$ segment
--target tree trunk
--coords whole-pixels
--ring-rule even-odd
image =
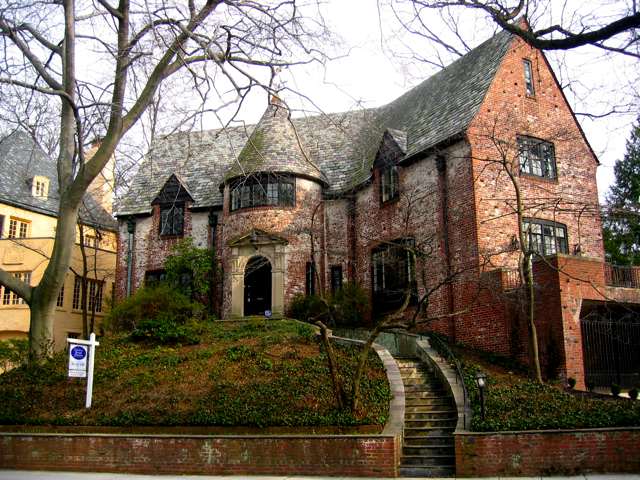
[[[344,390],[341,380],[340,382],[339,372],[337,364],[337,361],[333,347],[329,338],[327,326],[322,321],[317,321],[316,325],[320,327],[323,344],[327,353],[329,367],[337,403],[339,409],[343,409],[345,404],[345,397]]]
[[[533,375],[538,383],[542,384],[543,383],[541,371],[538,344],[537,331],[535,323],[535,295],[532,266],[531,254],[526,254],[523,260],[523,265],[524,269],[528,301],[528,318],[530,349],[530,354],[532,370]]]
[[[54,311],[55,313],[56,298],[49,299],[41,298],[44,296],[34,296],[36,297],[30,306],[29,350],[29,363],[36,363],[52,354],[54,345],[53,341]]]

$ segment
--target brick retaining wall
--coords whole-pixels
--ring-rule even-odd
[[[456,432],[456,476],[517,476],[568,475],[588,473],[640,473],[640,428],[625,428],[623,429],[599,429],[488,433]]]
[[[300,436],[216,436],[90,434],[35,434],[2,433],[0,437],[0,469],[56,470],[75,471],[120,472],[152,474],[183,474],[236,475],[261,474],[290,475],[324,475],[390,477],[398,476],[395,461],[398,446],[394,436],[358,436],[338,435],[305,437]]]

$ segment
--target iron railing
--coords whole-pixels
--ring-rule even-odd
[[[458,359],[445,342],[438,335],[430,334],[428,337],[431,345],[438,353],[450,363],[454,369],[456,374],[456,383],[462,385],[464,400],[464,409],[463,411],[465,428],[467,425],[467,412],[469,412],[469,397],[463,375],[463,369]]]
[[[522,280],[518,269],[510,269],[508,270],[503,270],[502,285],[503,290],[513,290],[519,288],[522,284]]]
[[[605,263],[605,283],[610,286],[632,288],[640,288],[640,267],[636,266],[622,266]]]

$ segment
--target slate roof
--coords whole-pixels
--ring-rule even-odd
[[[0,202],[35,212],[56,217],[58,212],[59,204],[59,187],[56,162],[47,155],[27,133],[17,130],[0,140]],[[80,217],[86,224],[111,230],[116,230],[117,224],[112,216],[89,195],[86,195],[80,213]],[[44,198],[32,196],[32,178],[37,175],[47,177],[49,181],[48,197]]]
[[[183,132],[168,136],[157,142],[142,163],[129,191],[121,200],[116,208],[118,216],[150,213],[152,201],[172,173],[178,174],[194,197],[194,207],[221,206],[222,198],[219,187],[225,181],[246,171],[288,171],[314,177],[326,184],[326,195],[338,195],[370,179],[372,166],[385,131],[394,139],[407,158],[417,155],[465,131],[479,108],[512,38],[507,32],[501,32],[392,102],[379,108],[299,118],[283,121],[283,116],[270,105],[258,125],[200,132]],[[251,143],[246,142],[255,133]]]

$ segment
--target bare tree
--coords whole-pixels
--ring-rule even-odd
[[[121,0],[115,5],[108,1],[82,2],[64,0],[52,3],[4,1],[0,8],[0,41],[3,47],[0,62],[0,83],[58,99],[60,107],[57,162],[60,202],[54,247],[49,263],[39,284],[32,287],[0,269],[0,283],[22,297],[30,306],[30,356],[33,361],[48,355],[51,347],[53,316],[57,294],[69,265],[76,234],[76,222],[84,194],[94,178],[101,172],[123,137],[138,122],[155,97],[161,85],[171,77],[182,75],[203,98],[230,90],[227,101],[235,101],[239,108],[249,92],[256,86],[272,91],[275,69],[322,60],[323,56],[316,46],[320,37],[325,34],[322,24],[304,17],[302,6],[296,1],[269,2],[222,0],[191,1],[187,3],[157,0],[138,1]],[[84,146],[91,137],[102,137],[101,145],[90,159],[84,159]]]

